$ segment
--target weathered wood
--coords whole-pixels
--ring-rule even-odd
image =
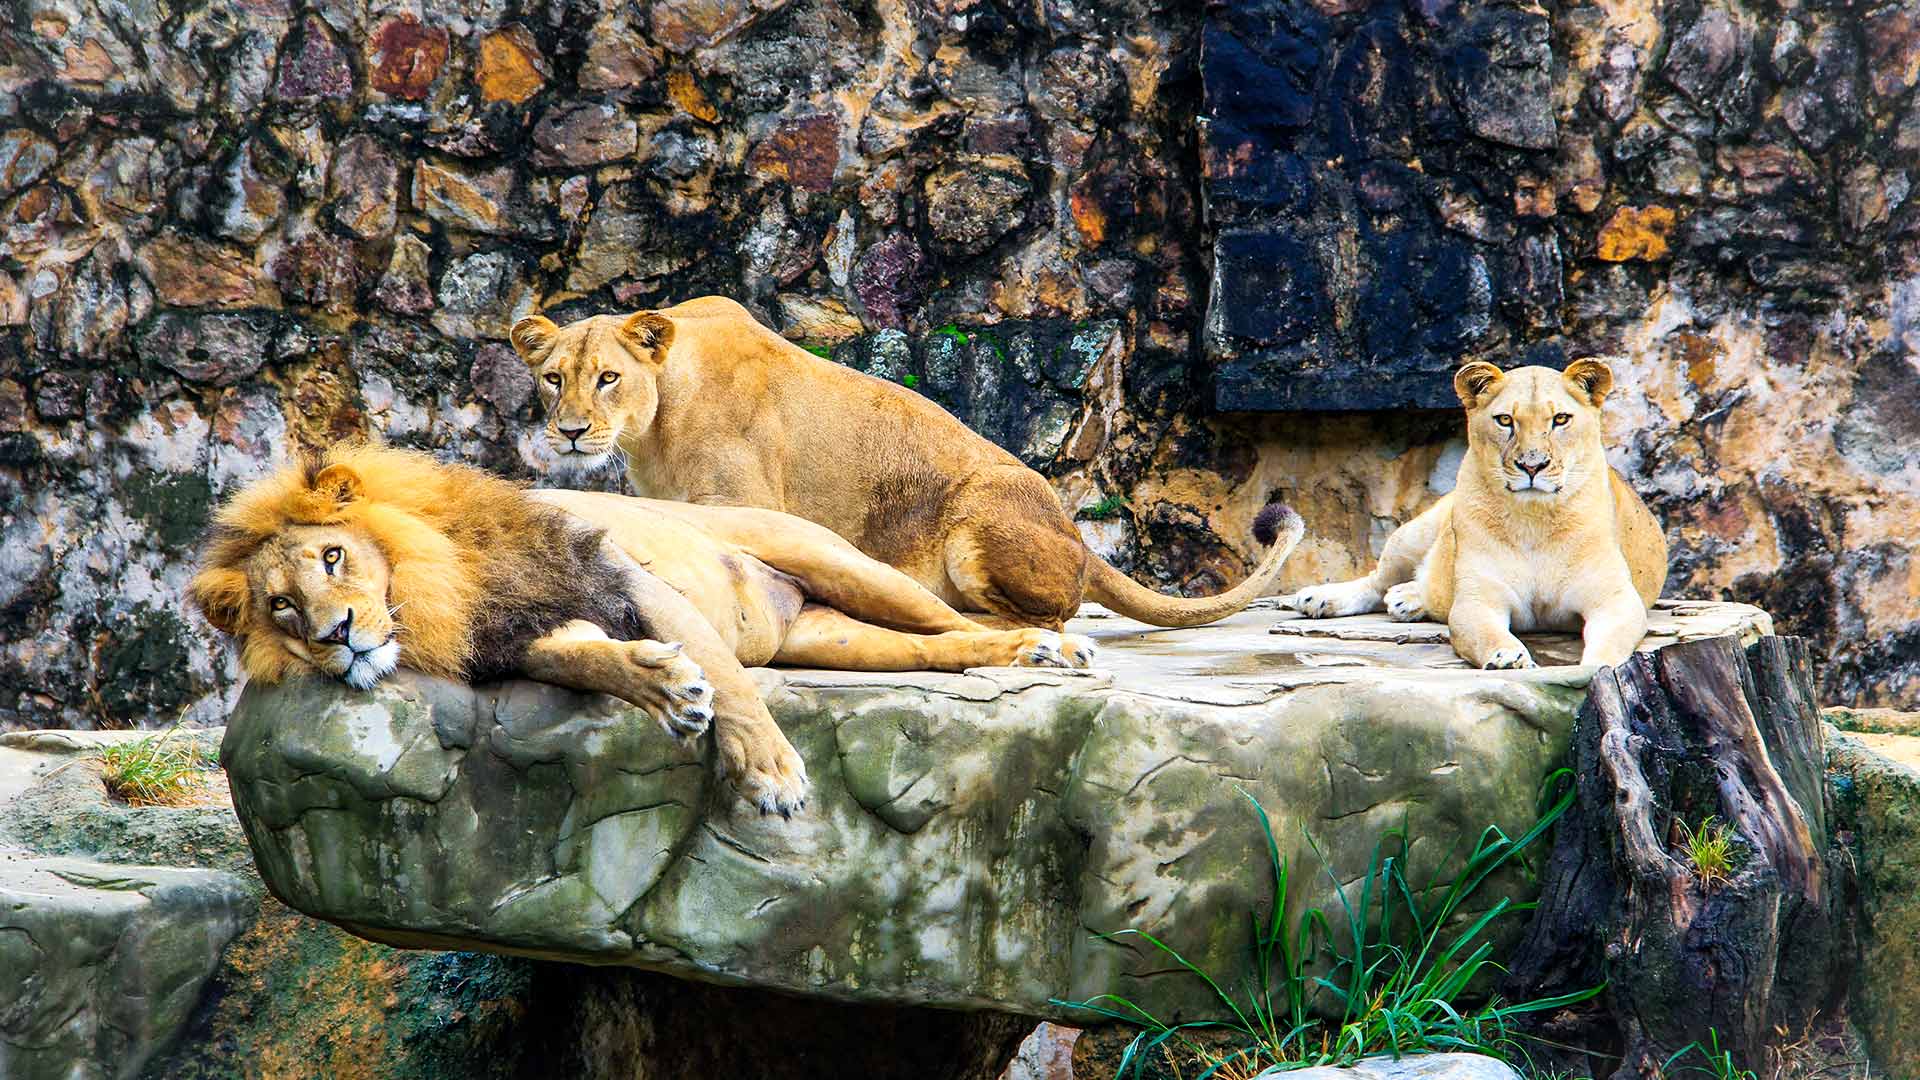
[[[1541,1019],[1541,1036],[1590,1051],[1570,1066],[1619,1080],[1656,1075],[1668,1057],[1711,1034],[1747,1068],[1763,1068],[1771,1047],[1790,1040],[1838,1003],[1852,949],[1848,863],[1830,853],[1824,778],[1824,747],[1804,641],[1771,636],[1744,650],[1730,637],[1674,645],[1597,673],[1572,736],[1577,801],[1559,826],[1537,909],[1504,988],[1513,997],[1537,997],[1607,983],[1607,991],[1588,1008]],[[1698,828],[1710,818],[1730,825],[1736,835],[1732,873],[1722,882],[1704,882],[1680,842],[1683,828]]]

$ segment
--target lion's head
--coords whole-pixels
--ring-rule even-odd
[[[1563,372],[1533,365],[1504,372],[1489,362],[1473,362],[1460,368],[1453,385],[1468,413],[1469,444],[1490,464],[1497,454],[1499,478],[1507,491],[1535,499],[1577,489],[1595,474],[1606,471],[1599,410],[1612,386],[1612,373],[1604,362],[1591,358],[1574,361]]]
[[[674,323],[655,312],[643,311],[625,317],[595,316],[561,327],[541,315],[518,320],[509,334],[514,347],[533,370],[546,415],[547,449],[553,462],[563,468],[592,469],[609,462],[621,433],[641,434],[652,426],[659,403],[657,379],[674,337]]]
[[[248,487],[222,507],[188,596],[216,628],[237,638],[243,670],[253,679],[273,683],[300,671],[316,671],[365,690],[402,664],[433,674],[457,677],[467,659],[469,618],[475,598],[473,580],[456,546],[435,520],[436,508],[459,501],[453,488],[470,470],[435,465],[430,458],[405,451],[365,446],[337,449],[307,464],[285,467]]]

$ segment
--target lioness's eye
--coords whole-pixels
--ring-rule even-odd
[[[620,376],[617,372],[608,371],[602,373],[599,377],[599,385],[605,387],[617,382]]]
[[[1572,418],[1571,414],[1560,413],[1553,416],[1553,426],[1558,427],[1563,426],[1570,422]]]
[[[270,605],[271,610],[278,612],[286,610],[292,606],[290,600],[285,597],[279,596],[271,598]]]
[[[561,376],[556,373],[549,373],[544,376],[545,381],[550,385],[557,388],[561,385]]]
[[[1513,418],[1509,415],[1503,414],[1495,416],[1495,420],[1501,427],[1510,429],[1513,425]]]
[[[343,549],[338,546],[327,547],[323,553],[323,563],[329,570],[338,565],[343,557]]]

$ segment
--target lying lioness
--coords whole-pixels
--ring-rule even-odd
[[[1088,596],[1129,617],[1160,626],[1190,626],[1228,616],[1271,589],[1302,530],[1296,515],[1276,503],[1254,522],[1255,538],[1271,549],[1247,581],[1203,600],[1166,597],[1139,585],[1087,550],[1046,479],[912,390],[816,357],[758,324],[742,306],[721,297],[706,297],[657,311],[589,318],[562,328],[536,315],[513,326],[512,343],[534,369],[547,414],[546,435],[558,463],[592,468],[621,453],[636,492],[657,498],[781,510],[824,525],[875,558],[898,568],[952,606],[1017,624],[1059,628]]]
[[[772,719],[743,665],[786,664],[875,671],[1010,666],[1085,667],[1094,652],[1088,639],[1041,629],[990,631],[964,618],[900,573],[871,559],[823,528],[774,512],[737,508],[707,508],[597,493],[527,490],[476,470],[389,447],[338,447],[306,466],[288,466],[247,487],[221,509],[189,595],[215,627],[237,639],[243,669],[250,679],[269,683],[315,671],[365,690],[402,665],[436,676],[479,682],[517,675],[622,698],[648,711],[675,737],[694,737],[713,725],[721,770],[760,811],[789,814],[803,804],[807,783],[803,763]]]
[[[1648,606],[1661,593],[1667,570],[1667,546],[1662,530],[1640,498],[1605,462],[1599,410],[1612,385],[1612,371],[1598,359],[1582,359],[1561,371],[1527,366],[1504,374],[1489,362],[1470,363],[1456,372],[1455,388],[1468,413],[1468,448],[1454,491],[1389,536],[1376,571],[1360,579],[1301,590],[1292,605],[1310,617],[1342,616],[1385,609],[1398,621],[1430,619],[1447,622],[1456,653],[1475,666],[1494,668],[1534,667],[1535,662],[1513,630],[1583,630],[1583,664],[1618,664],[1630,656],[1646,632]]]

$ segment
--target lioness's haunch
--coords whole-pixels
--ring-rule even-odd
[[[1269,549],[1249,579],[1217,596],[1191,599],[1163,596],[1133,581],[1087,550],[1047,480],[916,392],[815,356],[758,324],[743,307],[722,297],[706,297],[656,311],[588,318],[562,328],[539,316],[522,319],[512,328],[512,343],[534,370],[546,412],[547,447],[557,464],[593,468],[621,453],[636,492],[657,498],[782,510],[826,526],[875,558],[896,567],[954,607],[1019,624],[1059,628],[1088,596],[1125,615],[1160,626],[1191,626],[1229,616],[1272,588],[1302,531],[1297,515],[1275,503],[1254,522],[1255,539]]]
[[[1638,495],[1606,464],[1599,411],[1612,386],[1612,371],[1598,359],[1582,359],[1560,371],[1528,366],[1504,373],[1485,361],[1465,365],[1455,375],[1455,388],[1468,413],[1468,447],[1454,491],[1389,536],[1376,571],[1364,578],[1300,590],[1291,603],[1308,617],[1330,617],[1386,610],[1394,619],[1445,621],[1457,654],[1476,666],[1499,669],[1536,666],[1515,630],[1580,630],[1584,637],[1582,664],[1618,664],[1630,656],[1646,632],[1648,606],[1659,596],[1667,573],[1667,545],[1660,527]]]
[[[897,571],[865,556],[827,530],[787,515],[755,509],[702,507],[595,493],[527,490],[475,469],[392,448],[343,445],[304,465],[284,467],[244,489],[220,509],[189,594],[213,625],[236,639],[246,676],[266,683],[305,673],[334,677],[366,690],[400,665],[445,678],[482,681],[517,675],[619,697],[651,713],[671,735],[687,739],[713,728],[719,766],[744,798],[764,812],[790,813],[803,805],[807,784],[803,762],[777,727],[743,666],[770,663],[877,671],[1012,666],[1085,667],[1094,653],[1088,639],[1041,629],[991,631],[963,617]]]

